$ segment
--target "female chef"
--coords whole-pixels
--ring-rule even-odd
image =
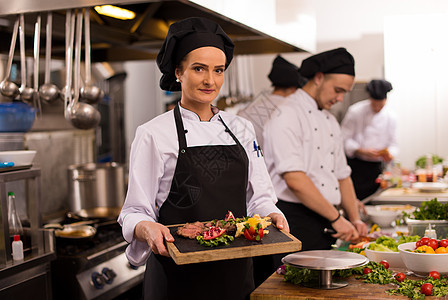
[[[289,230],[286,220],[280,210],[275,207],[276,197],[260,151],[254,146],[255,134],[251,123],[241,118],[219,110],[210,104],[218,95],[224,80],[224,71],[232,60],[234,44],[217,23],[203,18],[189,18],[172,24],[156,60],[162,75],[160,86],[163,90],[181,90],[181,100],[174,109],[155,118],[139,127],[131,149],[128,193],[118,221],[122,225],[124,238],[130,243],[125,253],[132,265],[146,264],[144,284],[144,299],[246,299],[254,288],[251,258],[182,265],[176,265],[169,256],[165,243],[175,241],[166,225],[217,219],[223,219],[229,210],[236,216],[259,214],[263,216],[270,216],[277,227]]]

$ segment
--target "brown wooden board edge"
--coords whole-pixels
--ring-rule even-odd
[[[168,242],[167,247],[170,255],[177,265],[206,262],[216,261],[230,259],[253,257],[257,256],[277,254],[301,251],[302,242],[289,233],[282,230],[279,230],[293,241],[278,243],[254,245],[236,248],[228,248],[204,251],[200,251],[185,253],[181,253],[173,243]]]

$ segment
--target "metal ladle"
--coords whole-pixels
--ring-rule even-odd
[[[26,66],[27,62],[26,63],[25,48],[25,37],[24,33],[25,29],[24,15],[22,14],[21,13],[20,18],[19,34],[20,42],[20,46],[21,68],[21,85],[19,90],[20,90],[21,99],[25,102],[30,103],[32,103],[33,97],[34,89],[26,86],[27,76]]]
[[[48,12],[47,18],[46,33],[46,46],[45,69],[45,80],[43,85],[39,89],[39,94],[41,99],[49,103],[54,102],[59,96],[59,91],[58,87],[50,82],[50,69],[51,49],[52,27],[52,12]]]
[[[71,10],[67,10],[66,13],[65,43],[66,65],[66,84],[61,91],[60,95],[64,102],[64,117],[70,122],[69,114],[68,109],[71,105],[73,95],[71,87],[72,82],[72,78],[73,72],[72,74],[73,54],[73,46],[75,23],[75,16],[73,12],[73,15]]]
[[[81,98],[86,102],[92,104],[99,102],[104,96],[104,92],[98,87],[92,84],[91,79],[91,52],[90,29],[90,20],[89,9],[87,8],[84,15],[85,25],[85,77],[86,75],[85,81],[85,85],[81,89],[80,94],[81,92]]]
[[[75,53],[74,66],[74,91],[75,95],[72,104],[68,108],[68,112],[69,118],[71,122],[76,128],[83,129],[88,129],[96,127],[99,123],[101,118],[99,111],[95,109],[92,105],[87,104],[78,102],[79,98],[80,65],[81,53],[82,26],[82,22],[83,16],[82,11],[77,12],[76,37]]]
[[[0,84],[0,92],[3,96],[13,98],[13,99],[17,96],[18,96],[20,92],[19,87],[15,83],[10,80],[10,75],[12,66],[12,62],[14,54],[17,36],[18,30],[19,21],[19,17],[17,17],[17,19],[14,24],[13,33],[10,48],[8,60],[7,64],[6,75],[4,79]]]
[[[34,106],[39,113],[40,117],[42,117],[41,102],[40,104],[39,91],[38,92],[39,84],[38,80],[39,72],[39,61],[40,45],[40,41],[41,19],[41,15],[39,14],[36,21],[35,25],[34,44],[34,71],[33,69],[34,89],[33,98]]]

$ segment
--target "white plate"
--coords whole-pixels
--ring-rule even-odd
[[[438,182],[417,182],[413,184],[412,187],[419,190],[423,192],[441,192],[448,188],[448,185],[444,183]]]

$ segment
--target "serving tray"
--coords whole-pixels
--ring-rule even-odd
[[[184,225],[177,225],[169,226],[171,233],[176,241],[167,243],[167,247],[170,254],[174,261],[178,265],[206,262],[231,259],[252,257],[257,256],[295,252],[301,250],[302,242],[290,234],[271,225],[265,229],[270,231],[266,236],[265,234],[260,242],[250,241],[242,236],[236,238],[228,245],[223,245],[215,247],[207,247],[199,244],[196,239],[189,239],[176,235],[177,228]]]

